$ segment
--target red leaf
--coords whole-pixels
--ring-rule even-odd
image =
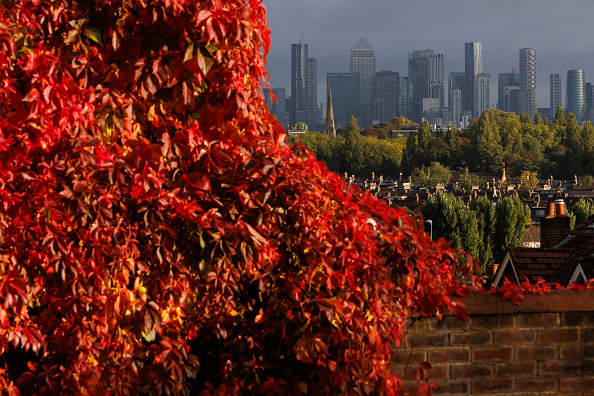
[[[30,90],[23,100],[23,101],[28,102],[34,102],[38,100],[40,96],[39,91],[36,89],[34,88]]]

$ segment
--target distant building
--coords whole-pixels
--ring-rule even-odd
[[[547,108],[539,108],[537,109],[537,113],[539,113],[543,119],[546,118],[550,121],[553,119],[554,115],[552,112],[550,107],[545,107]]]
[[[550,108],[553,115],[555,115],[558,107],[563,107],[563,91],[562,78],[561,74],[554,73],[550,75]]]
[[[474,112],[475,116],[479,116],[488,109],[490,108],[490,73],[483,72],[478,74],[476,78],[475,95],[475,99]]]
[[[471,119],[472,121],[472,113],[469,111],[463,111],[461,115],[460,128],[462,129],[466,129],[470,124]]]
[[[359,73],[327,73],[327,85],[332,94],[333,105],[335,125],[337,129],[347,128],[351,116],[355,116],[359,120],[360,102],[360,77]]]
[[[451,110],[447,108],[443,108],[441,112],[442,116],[442,122],[443,120],[442,126],[453,127],[457,127],[459,126],[452,121],[453,118]]]
[[[399,98],[400,84],[399,73],[390,71],[382,71],[375,74],[375,91],[374,114],[374,123],[385,123],[390,121],[399,115]]]
[[[589,121],[594,124],[594,107],[590,107],[592,108],[587,109],[587,121]]]
[[[585,84],[585,103],[586,109],[589,109],[594,106],[593,99],[593,87],[592,83],[589,82]]]
[[[533,119],[535,115],[537,106],[536,103],[536,54],[534,48],[524,48],[520,50],[520,111],[528,114]]]
[[[308,44],[299,43],[291,45],[291,94],[289,110],[289,124],[294,125],[298,122],[306,122],[307,102],[306,91],[307,89],[306,82],[308,51]]]
[[[332,95],[330,88],[328,88],[327,97],[327,102],[325,120],[325,132],[329,135],[336,136],[336,130],[335,126],[334,115]]]
[[[318,79],[317,70],[317,59],[309,57],[311,58],[307,58],[306,69],[306,93],[305,91],[306,99],[306,108],[305,121],[308,125],[310,130],[317,130],[318,124],[320,123],[320,119],[317,98],[317,83]]]
[[[592,83],[585,83],[585,99],[586,105],[585,103],[584,117],[584,121],[594,122],[594,87]]]
[[[440,102],[438,98],[423,98],[422,101],[422,108],[421,106],[422,113],[430,112],[434,111],[438,111],[441,109],[440,106]]]
[[[460,125],[462,110],[462,93],[461,89],[456,88],[451,92],[450,97],[450,104],[449,111],[451,115],[451,120],[454,126],[459,127]]]
[[[283,127],[287,128],[287,124],[285,118],[285,106],[286,100],[285,96],[286,92],[285,88],[281,87],[276,88],[269,89],[265,90],[265,101],[269,110],[275,117]],[[277,101],[272,101],[271,92],[276,97]]]
[[[412,90],[411,94],[412,100],[409,104],[409,114],[411,114],[412,118],[418,121],[422,115],[422,102],[424,98],[438,99],[440,110],[444,105],[444,57],[442,53],[437,53],[428,49],[426,50],[418,50],[410,52],[408,56],[408,73],[409,83]]]
[[[454,90],[459,90],[462,96],[462,100],[464,100],[465,78],[465,72],[450,72],[448,82],[448,107],[452,107],[452,95]]]
[[[410,93],[409,86],[409,79],[407,76],[399,77],[399,115],[410,118],[409,115],[409,97]]]
[[[503,103],[502,110],[515,113],[519,115],[520,113],[520,92],[521,90],[519,86],[510,86],[503,88]]]
[[[582,69],[576,69],[574,70],[569,70],[567,73],[566,100],[567,106],[567,112],[573,113],[578,121],[579,123],[585,119],[585,104],[584,81],[584,73]]]
[[[506,98],[506,88],[513,88],[507,91],[508,94],[512,92],[517,88],[517,92],[519,96],[520,82],[520,74],[512,71],[511,73],[498,73],[498,94],[497,109],[509,112],[519,113],[519,98],[518,98],[516,107],[509,106],[511,103],[515,104],[515,100],[511,98]]]
[[[375,51],[369,43],[362,37],[351,51],[350,68],[351,73],[359,73],[360,77],[360,127],[367,128],[371,125],[371,121],[373,113],[373,102],[375,90],[374,80],[376,71],[376,64]]]
[[[479,42],[467,42],[465,45],[465,79],[464,102],[463,110],[466,111],[474,112],[475,98],[476,78],[482,71],[482,44]]]

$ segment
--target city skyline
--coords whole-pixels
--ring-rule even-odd
[[[549,97],[549,107],[538,107],[536,96],[536,49],[523,47],[519,52],[519,73],[513,67],[511,73],[499,73],[497,77],[497,101],[495,107],[491,102],[491,73],[482,69],[482,42],[465,42],[465,72],[451,72],[447,83],[449,100],[445,103],[445,91],[444,54],[428,49],[408,52],[408,76],[399,77],[399,72],[376,70],[375,48],[362,37],[351,50],[350,73],[327,73],[326,89],[341,92],[337,96],[337,125],[344,126],[351,115],[357,118],[360,126],[365,129],[375,124],[388,121],[396,116],[404,116],[414,121],[427,118],[430,123],[462,127],[473,117],[479,117],[486,109],[494,108],[517,113],[526,113],[532,119],[538,111],[543,117],[552,118],[558,103],[563,106],[560,74],[550,74]],[[315,128],[319,127],[324,111],[324,103],[317,104],[317,59],[308,57],[308,43],[300,43],[291,44],[291,96],[287,101],[288,112],[285,116],[277,114],[280,108],[272,109],[268,92],[266,99],[268,105],[280,121],[284,117],[292,125],[302,121]],[[566,101],[567,110],[575,114],[578,121],[592,118],[592,83],[587,83],[582,69],[567,71]],[[305,98],[306,106],[298,106],[301,96]],[[407,102],[408,113],[402,111],[402,102]],[[403,81],[407,84],[410,95],[403,91]],[[283,87],[271,87],[276,92],[285,92]],[[579,77],[570,77],[571,73],[579,71]],[[302,82],[296,83],[299,74]],[[310,72],[310,62],[314,66]],[[306,111],[299,108],[306,107]]]
[[[304,30],[303,42],[310,45],[310,53],[318,59],[318,98],[326,98],[326,74],[330,72],[349,72],[350,51],[361,37],[365,37],[376,51],[377,71],[390,70],[405,76],[407,72],[407,55],[409,51],[428,48],[445,55],[445,75],[464,70],[464,42],[481,41],[483,48],[483,70],[491,73],[490,100],[493,107],[497,102],[497,74],[518,69],[518,53],[521,48],[535,48],[537,52],[537,107],[549,106],[550,73],[565,75],[567,70],[583,68],[586,80],[594,76],[594,55],[587,40],[594,31],[589,20],[594,8],[594,3],[588,0],[572,0],[568,2],[557,2],[549,0],[526,0],[522,2],[503,0],[495,5],[464,0],[453,0],[447,3],[434,0],[424,0],[414,3],[383,0],[362,4],[352,0],[316,2],[307,0],[294,4],[285,0],[266,1],[272,34],[271,49],[268,58],[272,86],[288,87],[289,78],[285,75],[290,61],[288,45],[299,42],[300,36]],[[423,13],[423,29],[419,30],[418,16]],[[464,20],[452,30],[451,22]],[[573,20],[571,26],[559,22],[568,19]],[[349,26],[345,30],[338,26]]]

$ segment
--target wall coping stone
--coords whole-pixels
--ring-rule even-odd
[[[462,301],[466,307],[466,315],[473,315],[511,314],[522,313],[550,313],[594,311],[594,291],[588,290],[579,291],[571,290],[566,291],[555,291],[541,295],[525,294],[525,298],[519,306],[517,306],[508,301],[504,300],[499,296],[476,293],[471,294],[463,298]]]

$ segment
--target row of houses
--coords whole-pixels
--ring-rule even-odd
[[[502,262],[489,266],[490,284],[497,287],[507,278],[520,284],[526,276],[532,283],[539,278],[566,286],[573,282],[583,283],[594,277],[594,215],[579,225],[578,223],[572,231],[567,211],[581,198],[594,198],[594,186],[580,186],[576,180],[569,181],[549,179],[541,181],[537,189],[521,190],[519,181],[508,180],[485,174],[480,177],[488,181],[470,191],[462,190],[454,180],[446,186],[437,186],[433,189],[417,188],[409,181],[385,179],[383,177],[366,179],[346,178],[349,182],[354,183],[384,199],[390,206],[407,208],[411,214],[420,217],[422,209],[430,196],[440,191],[447,191],[458,196],[469,203],[483,195],[495,202],[505,196],[512,194],[516,195],[531,209],[532,223],[526,228],[522,247],[509,250]]]

